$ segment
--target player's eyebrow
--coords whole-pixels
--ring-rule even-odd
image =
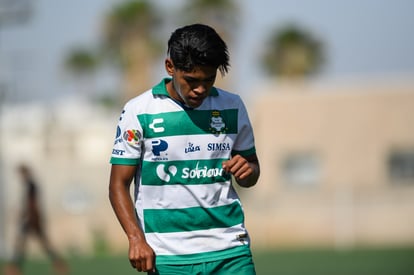
[[[210,77],[202,78],[197,78],[189,76],[185,76],[183,77],[186,81],[190,82],[205,81],[211,81],[215,79],[216,75],[215,73],[214,75],[208,76]]]

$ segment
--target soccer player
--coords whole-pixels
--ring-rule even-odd
[[[115,213],[129,241],[129,260],[133,268],[153,274],[255,274],[250,247],[250,239],[244,224],[244,214],[239,198],[232,185],[232,177],[241,187],[250,187],[256,184],[260,171],[258,159],[256,155],[253,132],[246,109],[240,97],[213,86],[218,71],[223,75],[228,72],[229,60],[227,46],[213,28],[199,23],[182,27],[174,31],[169,39],[165,69],[169,76],[151,89],[132,99],[126,104],[118,122],[117,131],[111,158],[111,171],[109,189],[109,197]],[[134,203],[129,194],[130,183],[135,180]]]

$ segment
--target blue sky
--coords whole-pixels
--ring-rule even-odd
[[[414,75],[414,37],[412,29],[414,25],[414,0],[366,0],[362,1],[350,0],[346,1],[310,0],[287,1],[277,0],[239,0],[241,7],[241,23],[237,32],[238,36],[231,53],[232,63],[232,79],[240,80],[233,86],[241,93],[246,93],[253,86],[265,81],[257,60],[265,46],[268,36],[272,30],[288,23],[294,23],[307,29],[320,38],[324,45],[326,54],[326,63],[318,79],[324,80],[404,75]],[[62,72],[62,62],[64,54],[75,45],[94,46],[100,38],[102,15],[117,1],[91,0],[86,1],[76,0],[71,1],[37,0],[34,4],[33,16],[27,25],[0,27],[0,80],[4,83],[21,98],[40,99],[59,97],[71,92],[68,80]],[[157,0],[156,3],[164,10],[172,9],[184,1]],[[154,75],[154,84],[162,74]]]
[[[356,1],[352,0],[344,1],[315,0],[309,1],[274,1],[270,0],[250,1],[242,1],[246,7],[246,15],[250,20],[245,20],[243,27],[246,33],[248,44],[243,49],[243,55],[247,56],[261,49],[269,31],[288,22],[293,22],[308,29],[323,41],[327,58],[321,77],[325,78],[348,78],[381,75],[388,75],[409,74],[414,72],[414,37],[412,29],[414,25],[414,18],[412,14],[414,7],[414,1],[406,0],[370,0]],[[250,60],[248,64],[252,66],[241,66],[245,69],[252,68],[254,61]]]

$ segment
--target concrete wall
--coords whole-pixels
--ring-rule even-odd
[[[261,95],[252,111],[256,134],[258,151],[261,161],[262,173],[259,185],[252,191],[246,207],[253,235],[261,245],[333,245],[341,247],[359,244],[377,245],[414,243],[414,221],[411,217],[414,210],[414,181],[402,183],[394,182],[390,178],[387,164],[390,154],[396,150],[413,152],[414,146],[414,87],[383,86],[353,87],[338,89],[334,87],[328,87],[316,89],[304,86],[295,86],[268,92]],[[290,155],[313,155],[317,160],[318,168],[314,175],[315,181],[308,184],[296,184],[288,182],[283,173],[284,162]]]

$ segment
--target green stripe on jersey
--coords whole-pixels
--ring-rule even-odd
[[[205,230],[215,228],[224,228],[233,226],[244,222],[244,218],[241,206],[238,201],[234,201],[232,204],[210,208],[195,207],[176,209],[144,209],[145,233],[152,233],[156,232],[160,233],[183,232],[198,230]]]
[[[228,109],[219,111],[209,110],[189,110],[173,112],[168,112],[157,114],[139,114],[138,119],[144,131],[143,132],[144,138],[154,138],[167,136],[188,135],[210,134],[218,132],[221,133],[233,134],[238,132],[238,109]],[[224,123],[223,128],[218,131],[211,125],[211,120],[213,116],[213,112],[216,112],[215,115],[220,117]]]
[[[227,159],[211,159],[207,160],[195,160],[179,161],[153,162],[143,161],[142,168],[142,174],[141,181],[142,185],[156,185],[187,184],[209,184],[219,182],[224,182],[230,179],[231,175],[225,172],[222,167],[222,163]]]
[[[240,154],[242,156],[248,156],[252,155],[256,153],[256,150],[254,146],[253,148],[250,148],[252,149],[242,151],[232,150],[232,155]]]
[[[140,160],[139,159],[135,159],[121,158],[111,157],[110,162],[111,164],[118,165],[129,165],[131,166],[136,165],[138,164]]]
[[[251,251],[249,245],[240,245],[229,249],[218,251],[207,252],[191,254],[181,255],[156,255],[156,264],[191,264],[199,262],[204,262],[220,260],[237,256],[247,255],[251,255]]]

